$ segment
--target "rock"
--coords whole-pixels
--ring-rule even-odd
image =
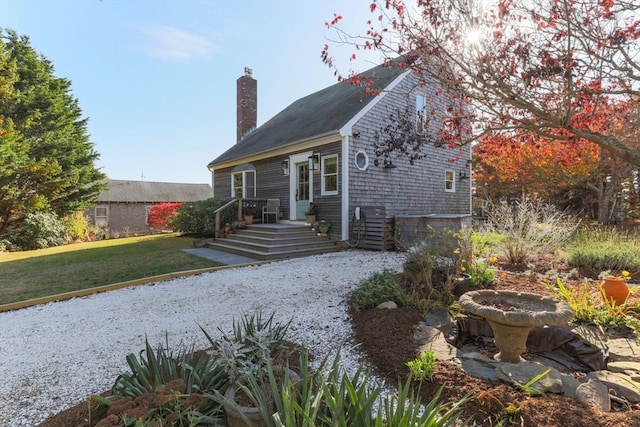
[[[454,321],[451,315],[448,310],[444,308],[433,307],[428,309],[424,316],[425,318],[425,323],[430,326],[437,328],[446,336],[451,330],[453,326]]]
[[[534,362],[522,362],[520,363],[502,363],[497,366],[496,373],[499,379],[507,383],[521,386],[527,383],[537,376],[550,369],[548,373],[530,386],[532,388],[541,393],[549,392],[559,394],[563,392],[563,384],[560,372],[556,370]]]
[[[387,301],[378,305],[376,308],[381,309],[397,309],[397,305],[395,302],[391,301]]]
[[[629,361],[640,362],[640,346],[636,339],[622,338],[617,338],[609,340],[606,344],[609,354],[609,361]]]
[[[614,372],[625,373],[631,376],[640,372],[640,362],[628,361],[615,361],[607,363],[607,370]]]
[[[478,352],[462,353],[459,357],[462,369],[468,374],[474,377],[493,381],[497,381],[498,377],[496,371],[496,367],[500,363]]]
[[[576,398],[576,391],[580,383],[577,379],[570,375],[564,374],[561,373],[562,387],[562,394],[569,397]]]
[[[422,324],[415,329],[414,338],[419,344],[419,355],[429,350],[435,350],[436,358],[440,360],[450,360],[455,359],[458,355],[459,350],[446,341],[443,333],[438,329],[434,327]]]
[[[595,379],[605,384],[609,389],[614,391],[617,396],[624,398],[631,402],[636,403],[640,402],[640,388],[639,384],[633,381],[628,375],[620,373],[616,373],[608,371],[595,371],[588,374],[584,379]]]
[[[576,396],[578,400],[590,406],[595,407],[606,412],[611,412],[611,400],[609,395],[608,388],[605,384],[593,379],[589,379],[586,383],[583,383],[578,386],[576,392]]]

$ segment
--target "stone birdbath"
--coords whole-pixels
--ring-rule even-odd
[[[466,311],[486,319],[494,332],[494,342],[500,353],[495,355],[495,359],[503,362],[518,363],[524,360],[520,355],[526,351],[526,343],[530,330],[536,327],[546,325],[559,325],[564,324],[574,317],[574,312],[567,304],[557,299],[532,293],[503,290],[491,290],[486,289],[464,293],[459,300],[460,306]]]

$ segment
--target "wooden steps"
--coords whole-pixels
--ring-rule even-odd
[[[343,250],[344,243],[336,240],[331,240],[331,236],[319,236],[307,226],[295,224],[258,224],[249,226],[242,230],[236,230],[234,233],[205,244],[205,246],[214,249],[262,260],[272,260],[306,256]]]

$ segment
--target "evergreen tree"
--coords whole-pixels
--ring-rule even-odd
[[[0,235],[10,228],[17,228],[28,213],[51,212],[61,217],[85,209],[93,204],[103,186],[102,180],[105,176],[93,165],[99,156],[87,135],[87,119],[83,117],[77,98],[72,97],[70,80],[55,76],[52,63],[32,48],[28,37],[17,35],[13,30],[0,30]]]

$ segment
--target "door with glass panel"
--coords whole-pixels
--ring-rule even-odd
[[[295,179],[296,192],[295,196],[295,210],[296,214],[294,219],[304,219],[305,217],[304,212],[308,210],[310,199],[310,182],[309,165],[308,161],[295,163],[296,174]]]

